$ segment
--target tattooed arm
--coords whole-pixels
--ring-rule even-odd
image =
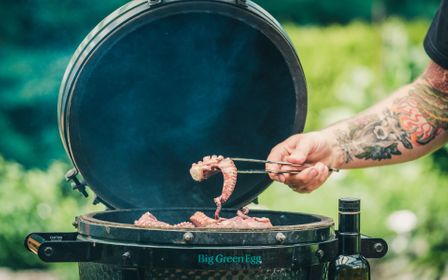
[[[400,89],[389,98],[358,116],[329,128],[326,133],[334,136],[335,140],[332,144],[339,153],[339,167],[344,168],[354,168],[402,162],[417,158],[438,148],[447,141],[448,117],[448,71],[443,69],[435,63],[430,63],[424,74],[411,84]]]
[[[286,183],[299,192],[309,192],[317,188],[326,180],[329,175],[327,166],[338,168],[354,168],[375,166],[403,162],[417,158],[438,148],[448,141],[448,71],[431,62],[423,74],[411,84],[403,87],[386,99],[374,106],[350,119],[339,122],[321,131],[295,135],[276,146],[267,159],[274,160],[285,160],[297,163],[311,163],[315,166],[305,170],[298,175],[271,175],[272,179]],[[276,168],[274,165],[267,168]]]

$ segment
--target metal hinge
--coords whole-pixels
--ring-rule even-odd
[[[161,4],[163,1],[164,0],[147,0],[148,4],[150,7],[153,6]]]
[[[235,2],[236,4],[241,6],[245,7],[249,6],[247,4],[247,0],[235,0]]]
[[[87,194],[86,188],[87,184],[83,181],[80,181],[77,177],[78,173],[79,173],[77,169],[75,168],[71,169],[65,174],[65,177],[66,181],[70,182],[71,185],[73,190],[77,190],[82,193],[84,197],[88,197],[88,192]]]

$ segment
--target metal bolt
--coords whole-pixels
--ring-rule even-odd
[[[321,260],[322,260],[325,254],[323,250],[322,249],[318,249],[320,250],[317,250],[315,254],[318,259]]]
[[[280,232],[276,234],[276,239],[279,243],[283,243],[286,239],[286,236],[282,233]]]
[[[100,199],[96,194],[92,203],[94,205],[96,205],[100,203],[102,201]]]
[[[71,224],[76,228],[78,228],[79,224],[79,217],[75,217],[74,222]]]
[[[373,247],[374,247],[374,250],[378,253],[380,253],[384,251],[384,245],[382,243],[376,242],[378,243],[375,243]]]
[[[131,257],[131,255],[129,251],[126,251],[126,252],[122,254],[122,260],[124,261],[128,261]]]
[[[65,179],[68,181],[73,179],[78,173],[77,169],[75,168],[73,168],[69,170],[65,175]]]
[[[190,232],[186,232],[183,236],[184,241],[186,242],[190,242],[194,239],[194,235]]]
[[[151,6],[152,5],[156,5],[161,3],[163,1],[161,0],[148,0],[148,4]]]
[[[50,257],[52,256],[54,251],[53,248],[48,246],[49,247],[45,247],[43,251],[45,256]]]

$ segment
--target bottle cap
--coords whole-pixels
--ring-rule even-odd
[[[349,198],[340,198],[339,201],[339,211],[342,212],[359,212],[360,210],[360,199],[356,198],[352,198],[348,197]]]

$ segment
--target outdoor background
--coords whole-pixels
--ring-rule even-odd
[[[32,231],[71,231],[74,216],[103,208],[91,205],[91,199],[84,199],[64,182],[63,175],[70,166],[60,141],[57,129],[56,110],[58,88],[66,66],[72,54],[85,35],[104,17],[125,2],[121,0],[79,0],[75,1],[51,0],[0,0],[0,279],[77,279],[77,268],[75,264],[46,265],[23,247],[23,238]],[[422,41],[440,0],[258,0],[259,4],[264,7],[283,23],[297,49],[307,78],[309,91],[309,109],[306,130],[319,129],[342,118],[350,116],[386,96],[395,89],[413,80],[422,71],[428,60],[422,48]],[[362,230],[365,234],[386,238],[391,248],[385,260],[373,262],[374,279],[448,279],[448,149],[442,149],[433,154],[411,163],[394,166],[341,172],[335,175],[321,188],[311,194],[296,194],[285,186],[275,183],[260,197],[261,205],[270,209],[310,212],[337,218],[337,198],[344,196],[354,196],[362,198]]]

